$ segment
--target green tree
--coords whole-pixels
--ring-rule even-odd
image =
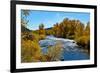
[[[44,24],[40,24],[39,26],[39,30],[40,40],[45,38],[46,32],[45,34]]]
[[[45,33],[44,24],[40,24],[39,27],[39,34],[42,35],[40,34],[45,35]]]

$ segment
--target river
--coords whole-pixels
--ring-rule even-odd
[[[62,57],[64,61],[75,60],[85,60],[89,59],[89,56],[86,52],[82,47],[78,46],[74,40],[66,39],[61,38],[57,38],[53,36],[47,36],[44,40],[40,40],[39,43],[42,49],[43,54],[44,53],[47,53],[48,48],[46,47],[50,46],[54,46],[57,42],[58,41],[62,42],[62,44],[63,48],[62,46],[63,50]]]

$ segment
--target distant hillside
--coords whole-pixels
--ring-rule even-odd
[[[43,28],[46,30],[51,30],[53,28],[51,27],[49,28]],[[34,31],[38,31],[40,29],[36,30],[32,30]],[[31,30],[30,29],[30,31],[31,31]]]
[[[22,24],[21,27],[21,32],[30,32],[32,30],[30,30],[24,26]]]
[[[49,28],[45,28],[45,30],[51,30],[53,28],[51,27]]]

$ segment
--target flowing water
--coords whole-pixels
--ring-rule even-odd
[[[85,60],[89,59],[89,55],[86,53],[84,49],[81,48],[83,47],[78,46],[74,40],[66,39],[61,38],[57,38],[53,36],[47,36],[46,39],[42,40],[39,41],[39,43],[42,49],[43,53],[47,53],[48,47],[49,46],[53,46],[58,42],[56,41],[60,41],[62,44],[63,53],[62,54],[62,58],[64,61],[71,60]]]

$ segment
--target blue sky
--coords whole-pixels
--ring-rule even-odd
[[[62,12],[58,11],[60,12],[48,11],[37,11],[31,10],[29,15],[27,16],[27,20],[29,20],[27,27],[31,30],[35,30],[39,28],[38,27],[42,22],[44,24],[45,28],[47,28],[52,27],[55,23],[59,23],[63,21],[64,18],[69,18],[70,20],[75,19],[75,20],[79,20],[83,23],[86,24],[89,20],[90,22],[90,13],[75,12]]]

